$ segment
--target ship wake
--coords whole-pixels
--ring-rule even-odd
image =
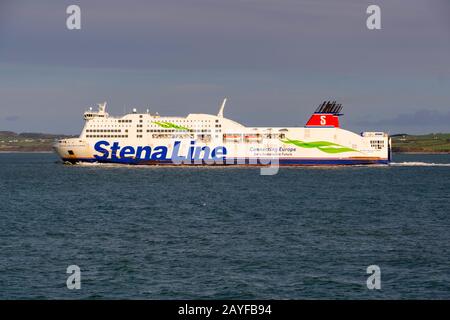
[[[390,166],[407,167],[450,167],[450,163],[438,163],[418,162],[392,162],[391,161]]]

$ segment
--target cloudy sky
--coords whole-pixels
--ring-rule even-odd
[[[288,126],[303,125],[311,112],[324,99],[334,99],[344,104],[343,126],[351,130],[385,130],[391,133],[407,132],[411,133],[450,132],[450,1],[446,0],[210,0],[88,0],[80,1],[0,0],[0,130],[78,134],[82,125],[82,114],[86,108],[107,100],[110,114],[118,115],[134,107],[166,115],[185,115],[190,112],[216,113],[221,99],[225,96],[230,98],[224,115],[250,126]],[[369,31],[366,26],[366,9],[370,3],[381,6],[382,30]],[[82,30],[66,29],[66,7],[74,3],[81,7]]]

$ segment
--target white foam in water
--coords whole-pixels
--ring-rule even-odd
[[[108,163],[90,162],[78,162],[74,165],[78,166],[87,167],[128,167],[129,165],[122,164]]]
[[[394,162],[390,163],[390,166],[424,166],[428,167],[441,166],[446,167],[450,166],[450,163],[436,163],[418,162],[403,162],[395,163],[397,162]]]
[[[85,162],[79,162],[75,165],[79,166],[96,167],[96,166],[107,167],[117,167],[122,168],[126,167],[135,168],[162,167],[168,167],[172,165],[141,165],[139,166],[122,164],[112,163]],[[388,166],[405,167],[450,167],[450,163],[438,163],[416,162],[391,162]],[[386,165],[355,165],[352,167],[386,167]],[[311,167],[327,169],[328,168],[337,168],[331,165],[330,167],[324,166],[311,166]],[[211,168],[223,168],[225,167],[219,166],[211,166]],[[231,168],[240,168],[235,166],[228,166]],[[178,166],[177,164],[172,166]],[[207,167],[206,165],[201,167]],[[291,167],[294,168],[299,168],[297,167]]]
[[[121,163],[110,163],[88,162],[77,162],[74,166],[89,167],[112,168],[128,168],[135,169],[158,168],[166,168],[173,167],[171,168],[181,167],[186,169],[193,168],[211,169],[211,170],[227,168],[245,168],[247,167],[231,166],[211,166],[205,165],[185,166],[181,166],[177,164],[145,164],[137,165]]]

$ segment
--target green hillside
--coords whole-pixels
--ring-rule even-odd
[[[444,152],[450,152],[450,133],[441,134],[443,133],[439,133],[437,134],[418,135],[414,135],[400,134],[391,136],[392,138],[392,148],[393,152],[427,152],[431,153]]]
[[[18,133],[7,131],[0,131],[0,152],[37,152],[52,151],[52,146],[55,140],[63,138],[72,137],[67,135],[44,134],[40,133]]]

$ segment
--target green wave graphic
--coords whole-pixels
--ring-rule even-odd
[[[320,141],[306,142],[298,140],[284,139],[280,139],[283,143],[290,144],[303,148],[316,148],[326,153],[333,154],[348,152],[358,152],[360,151],[350,148],[341,145],[326,141]]]
[[[165,128],[168,128],[180,130],[190,131],[190,129],[186,127],[181,126],[168,122],[158,122],[156,121],[152,123],[159,125],[158,126]]]

